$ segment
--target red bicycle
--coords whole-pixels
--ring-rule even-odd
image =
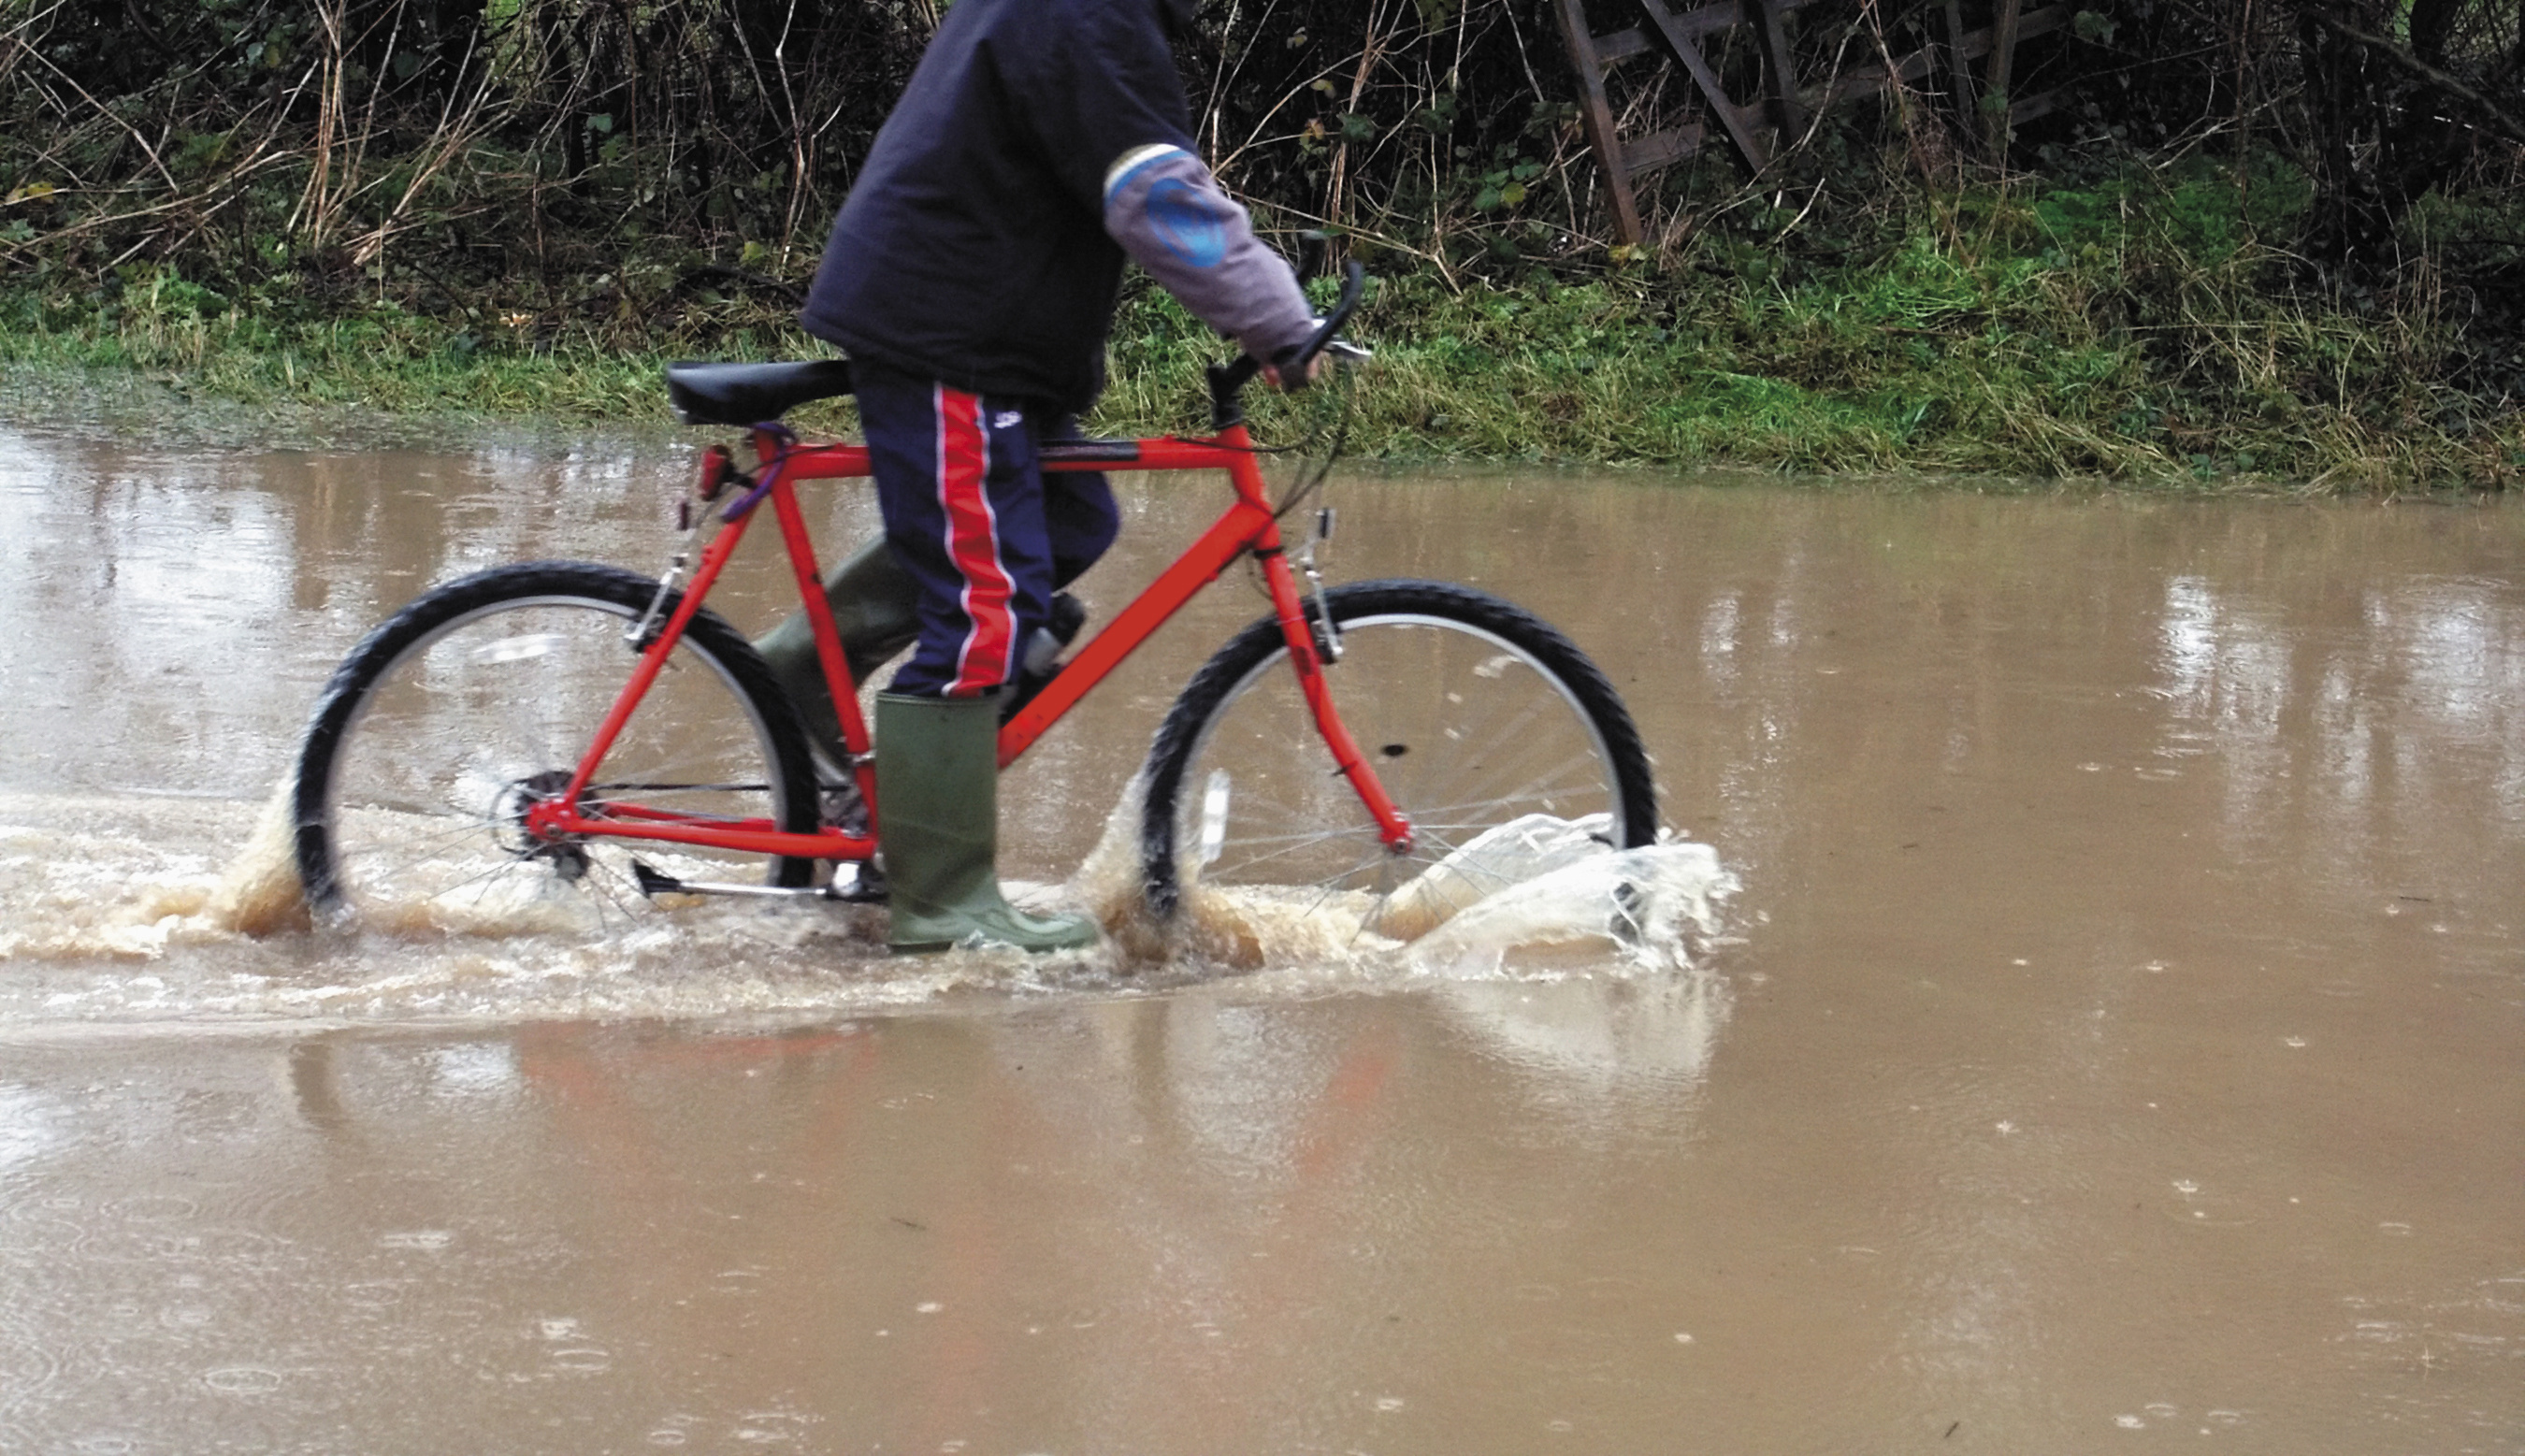
[[[749,427],[755,468],[713,445],[683,512],[685,529],[711,527],[687,586],[682,553],[663,580],[601,564],[544,561],[496,568],[436,586],[370,632],[327,682],[300,750],[294,783],[296,863],[309,901],[326,921],[440,933],[548,920],[558,929],[638,914],[660,891],[860,899],[876,896],[872,748],[796,493],[800,481],[868,476],[868,451],[858,443],[803,444],[777,419],[797,405],[849,392],[846,363],[672,366],[668,388],[685,423]],[[1496,864],[1540,826],[1575,824],[1612,847],[1651,843],[1656,833],[1652,773],[1627,710],[1601,672],[1557,629],[1509,602],[1460,584],[1390,578],[1325,587],[1313,563],[1332,517],[1322,510],[1293,561],[1281,527],[1301,492],[1272,501],[1238,401],[1256,368],[1245,358],[1212,370],[1210,436],[1048,442],[1047,471],[1220,471],[1234,493],[1224,514],[1002,728],[998,758],[1012,763],[1197,593],[1244,557],[1258,566],[1273,609],[1221,646],[1184,689],[1159,728],[1143,773],[1139,834],[1146,902],[1160,919],[1173,916],[1189,883],[1251,885],[1355,902],[1363,929],[1378,929],[1397,890],[1416,883],[1420,921],[1508,878]],[[798,716],[745,637],[704,602],[766,502],[776,520],[843,730],[855,791],[822,777]],[[1329,347],[1360,299],[1357,267],[1307,356]]]

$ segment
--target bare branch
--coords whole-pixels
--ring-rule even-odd
[[[2364,32],[2320,10],[2307,10],[2308,18],[2344,36],[2371,48],[2438,89],[2470,105],[2490,123],[2492,128],[2511,141],[2525,144],[2525,126],[2489,98],[2462,80],[2423,61],[2387,38]]]
[[[32,47],[25,47],[25,53],[33,56],[37,63],[50,71],[100,114],[111,121],[133,140],[147,156],[171,190],[180,190],[157,151],[140,131],[105,103],[99,101],[65,71]]]

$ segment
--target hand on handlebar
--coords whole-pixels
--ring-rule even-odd
[[[1285,363],[1266,363],[1250,354],[1241,354],[1230,361],[1211,366],[1208,372],[1212,400],[1212,427],[1222,430],[1244,421],[1235,395],[1258,373],[1284,391],[1302,388],[1321,377],[1327,355],[1337,360],[1358,361],[1367,357],[1366,351],[1339,340],[1337,334],[1356,310],[1363,293],[1365,280],[1363,268],[1355,260],[1346,265],[1344,287],[1331,313],[1324,317],[1312,340],[1285,355]]]
[[[1320,379],[1328,367],[1329,350],[1314,354],[1305,365],[1303,375],[1284,378],[1280,366],[1265,364],[1261,371],[1262,377],[1275,388],[1285,391],[1306,386]]]
[[[1343,291],[1330,314],[1316,320],[1317,331],[1296,354],[1306,362],[1303,377],[1292,377],[1277,363],[1266,363],[1261,372],[1276,387],[1285,391],[1306,386],[1321,377],[1327,356],[1364,358],[1364,351],[1339,344],[1338,333],[1356,310],[1364,292],[1365,271],[1356,259],[1345,264]]]

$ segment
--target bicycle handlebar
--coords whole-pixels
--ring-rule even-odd
[[[1284,390],[1304,388],[1312,362],[1328,348],[1356,311],[1363,295],[1366,276],[1362,265],[1354,259],[1345,264],[1343,288],[1332,310],[1323,318],[1316,331],[1303,346],[1273,363]],[[1223,429],[1242,421],[1237,395],[1260,371],[1262,363],[1249,354],[1241,354],[1230,362],[1209,366],[1208,374],[1212,394],[1213,429]]]

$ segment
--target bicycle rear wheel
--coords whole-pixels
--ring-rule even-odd
[[[328,683],[301,748],[294,785],[297,865],[310,905],[326,920],[421,933],[605,930],[649,911],[629,864],[634,854],[682,879],[761,878],[777,886],[810,884],[815,862],[603,837],[539,842],[523,830],[527,807],[564,789],[638,659],[624,635],[657,596],[657,582],[623,570],[585,563],[540,562],[494,569],[435,588],[395,614],[353,650]],[[727,623],[706,610],[697,614],[652,688],[633,712],[582,802],[600,808],[610,798],[716,822],[756,821],[802,832],[816,828],[818,800],[803,731],[761,658]]]
[[[1475,589],[1432,581],[1381,580],[1349,584],[1327,592],[1343,652],[1326,670],[1345,723],[1414,829],[1415,847],[1405,856],[1389,854],[1353,787],[1336,770],[1298,686],[1278,624],[1268,617],[1245,628],[1199,671],[1164,720],[1147,761],[1142,836],[1144,891],[1156,916],[1172,917],[1189,883],[1241,886],[1312,909],[1339,902],[1367,931],[1406,939],[1531,870],[1535,844],[1580,835],[1613,848],[1650,844],[1657,834],[1652,772],[1626,708],[1600,671],[1560,632],[1520,608]]]

